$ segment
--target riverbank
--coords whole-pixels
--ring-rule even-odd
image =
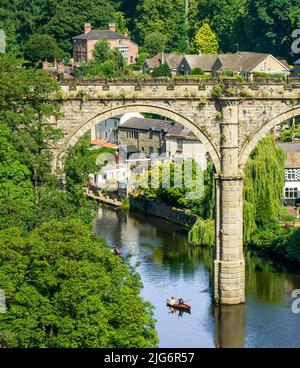
[[[192,215],[186,214],[184,210],[175,208],[166,204],[153,199],[148,198],[143,196],[136,196],[130,195],[129,198],[130,208],[136,211],[139,211],[145,214],[148,214],[156,217],[161,218],[174,223],[178,225],[183,226],[189,229],[195,224],[198,218],[196,215]]]

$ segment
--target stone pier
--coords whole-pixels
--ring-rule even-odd
[[[216,302],[225,305],[231,305],[243,303],[245,300],[245,271],[244,273],[245,266],[243,254],[243,177],[240,175],[238,163],[239,145],[238,105],[239,101],[234,99],[226,100],[221,101],[222,108],[221,137],[220,147],[221,151],[221,174],[216,176],[216,241],[214,267],[214,297]]]

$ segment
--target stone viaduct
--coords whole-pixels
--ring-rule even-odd
[[[88,131],[98,123],[110,117],[130,112],[155,113],[177,121],[194,132],[205,146],[216,168],[216,241],[214,261],[214,298],[217,303],[231,305],[245,303],[245,264],[243,254],[243,169],[251,152],[261,138],[277,125],[300,114],[300,82],[289,80],[285,81],[259,80],[241,84],[235,79],[223,79],[222,82],[212,79],[173,79],[126,79],[110,81],[104,80],[87,81],[71,80],[60,81],[61,91],[55,98],[61,102],[63,116],[60,120],[52,122],[65,131],[65,136],[58,146],[56,153],[56,164],[59,165],[67,147],[71,147]]]

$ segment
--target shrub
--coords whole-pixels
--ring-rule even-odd
[[[194,75],[203,75],[205,74],[203,70],[200,68],[194,68],[193,70],[192,68],[191,74]]]
[[[157,77],[172,77],[172,74],[167,64],[163,64],[153,70],[152,75],[152,76],[156,78]]]

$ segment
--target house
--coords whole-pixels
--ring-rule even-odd
[[[73,37],[73,59],[75,64],[79,63],[93,60],[93,52],[96,44],[101,40],[106,39],[109,45],[112,49],[118,49],[121,53],[128,64],[132,64],[136,62],[138,55],[138,45],[132,41],[130,39],[126,34],[124,35],[116,32],[116,23],[110,23],[108,30],[93,30],[90,23],[85,23],[84,28],[84,33],[80,35]]]
[[[207,161],[208,155],[207,151],[204,146],[194,133],[177,122],[175,125],[171,126],[168,130],[166,137],[166,152],[167,156],[173,159],[180,158],[191,158],[196,160],[200,166],[203,171],[207,169]]]
[[[110,143],[118,144],[118,127],[132,117],[144,118],[143,117],[140,113],[125,113],[127,114],[115,116],[105,120],[97,124],[91,131],[91,140],[94,140],[99,139],[104,140]]]
[[[200,68],[205,74],[209,74],[212,73],[212,69],[218,57],[217,55],[185,55],[182,59],[179,65],[177,72],[178,75],[190,75],[195,68]]]
[[[154,154],[154,153],[159,155],[166,152],[166,140],[165,138],[168,130],[174,123],[169,121],[157,119],[139,118],[133,117],[126,121],[126,122],[119,126],[119,144],[123,146],[133,147],[137,148],[135,152],[143,152],[148,155]]]
[[[241,52],[241,51],[234,54],[228,54],[218,55],[217,59],[212,68],[212,74],[215,76],[220,72],[224,71],[231,72],[241,75],[243,77],[249,77],[256,72],[260,72],[270,74],[274,74],[278,73],[288,75],[290,74],[289,68],[287,63],[274,57],[274,56],[270,54],[250,52]]]
[[[296,199],[300,197],[300,143],[278,143],[277,146],[282,148],[286,152],[287,156],[285,163],[285,185],[284,194],[285,204],[289,206],[295,206]]]
[[[294,77],[295,75],[296,77],[299,76],[300,72],[300,59],[298,59],[294,62],[293,66],[294,64],[294,68],[291,70]]]
[[[169,68],[172,74],[177,74],[177,70],[180,63],[183,57],[182,55],[175,54],[171,54],[162,52],[149,59],[146,59],[142,67],[142,72],[145,73],[150,73],[156,68],[164,64],[168,65]]]
[[[204,171],[207,167],[207,159],[208,153],[204,146],[199,140],[194,133],[182,126],[181,124],[170,121],[155,119],[149,119],[131,118],[125,123],[119,126],[119,141],[120,147],[125,146],[129,147],[131,153],[143,152],[148,157],[153,158],[153,153],[157,156],[161,155],[172,161],[181,158],[192,158],[196,160]],[[129,154],[127,158],[131,158]],[[134,152],[133,148],[136,148]]]

